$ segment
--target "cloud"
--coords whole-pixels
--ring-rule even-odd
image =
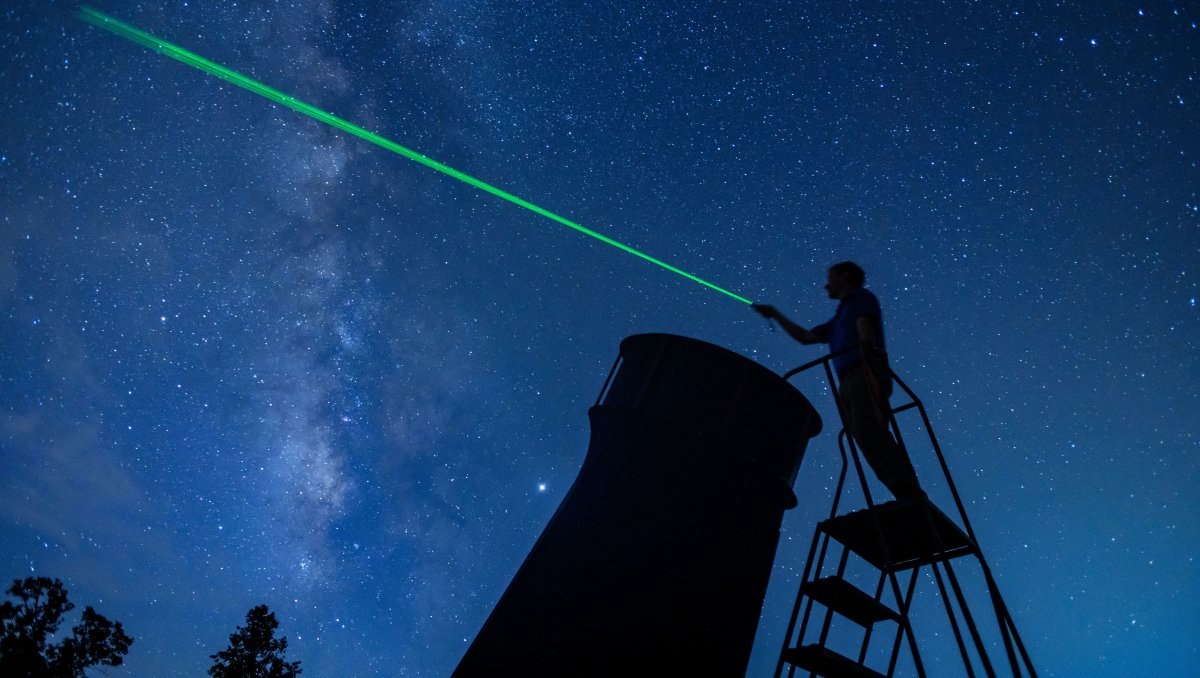
[[[4,471],[0,476],[0,515],[30,538],[40,541],[22,544],[32,566],[52,569],[56,574],[107,591],[119,590],[123,584],[111,578],[110,572],[131,572],[139,562],[171,562],[176,558],[167,538],[149,527],[161,524],[161,519],[123,454],[111,446],[104,431],[102,414],[115,399],[94,374],[93,359],[76,331],[50,318],[43,324],[49,337],[44,354],[36,363],[42,365],[42,377],[25,383],[42,385],[26,407],[17,407],[0,417],[0,456]]]
[[[79,552],[82,540],[100,538],[126,543],[137,540],[135,532],[129,530],[128,515],[137,513],[143,503],[143,495],[132,475],[125,470],[118,456],[101,444],[97,423],[65,425],[42,410],[4,416],[0,421],[0,430],[8,441],[5,457],[5,490],[0,498],[0,509],[12,522],[31,528],[43,538],[59,542],[67,552]]]

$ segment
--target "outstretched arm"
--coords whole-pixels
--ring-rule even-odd
[[[750,307],[767,319],[777,321],[782,328],[795,340],[805,345],[819,343],[823,341],[817,334],[793,322],[771,305],[755,304]]]

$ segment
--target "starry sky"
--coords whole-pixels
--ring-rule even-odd
[[[977,533],[1039,672],[1047,676],[1187,676],[1200,661],[1200,421],[1195,384],[1200,371],[1200,6],[1182,1],[663,3],[451,1],[110,2],[96,8],[761,303],[771,303],[809,327],[834,312],[821,287],[827,265],[847,258],[861,263],[882,303],[893,366],[925,399]],[[454,667],[574,479],[588,446],[588,414],[624,336],[646,332],[678,333],[725,346],[780,372],[816,357],[736,301],[73,18],[75,3],[5,2],[0,67],[0,575],[61,577],[74,600],[122,622],[137,641],[116,676],[201,676],[251,606],[269,604],[307,676],[447,676]],[[815,521],[826,513],[838,467],[831,402],[820,378],[795,380],[826,418],[826,431],[811,442],[795,488],[802,503],[787,516],[749,673],[772,671]],[[959,675],[950,639],[921,614],[933,675]],[[936,501],[946,497],[927,449],[913,459]]]

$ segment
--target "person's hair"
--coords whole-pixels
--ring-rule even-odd
[[[843,261],[830,267],[829,271],[844,277],[848,283],[854,287],[860,288],[864,286],[865,282],[865,271],[858,265],[849,261]]]

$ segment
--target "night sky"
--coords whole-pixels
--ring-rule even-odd
[[[981,542],[1040,674],[1048,676],[1189,676],[1200,663],[1200,338],[1200,6],[1184,1],[681,3],[536,2],[120,2],[95,8],[214,60],[812,326],[834,313],[821,288],[828,264],[855,259],[883,304],[893,367],[924,397]],[[781,373],[822,353],[789,340],[743,304],[74,18],[75,3],[5,2],[0,55],[0,578],[61,577],[75,602],[121,621],[136,642],[117,676],[201,676],[252,605],[269,604],[307,676],[448,676],[576,476],[589,442],[588,414],[625,335],[674,332],[725,346]],[[838,463],[833,408],[820,378],[794,381],[822,411],[827,429],[808,446],[770,585],[749,675],[771,673],[815,522],[827,512]],[[932,615],[913,619],[929,643],[931,675],[959,675],[952,644]],[[937,502],[947,497],[926,447],[913,460]]]

